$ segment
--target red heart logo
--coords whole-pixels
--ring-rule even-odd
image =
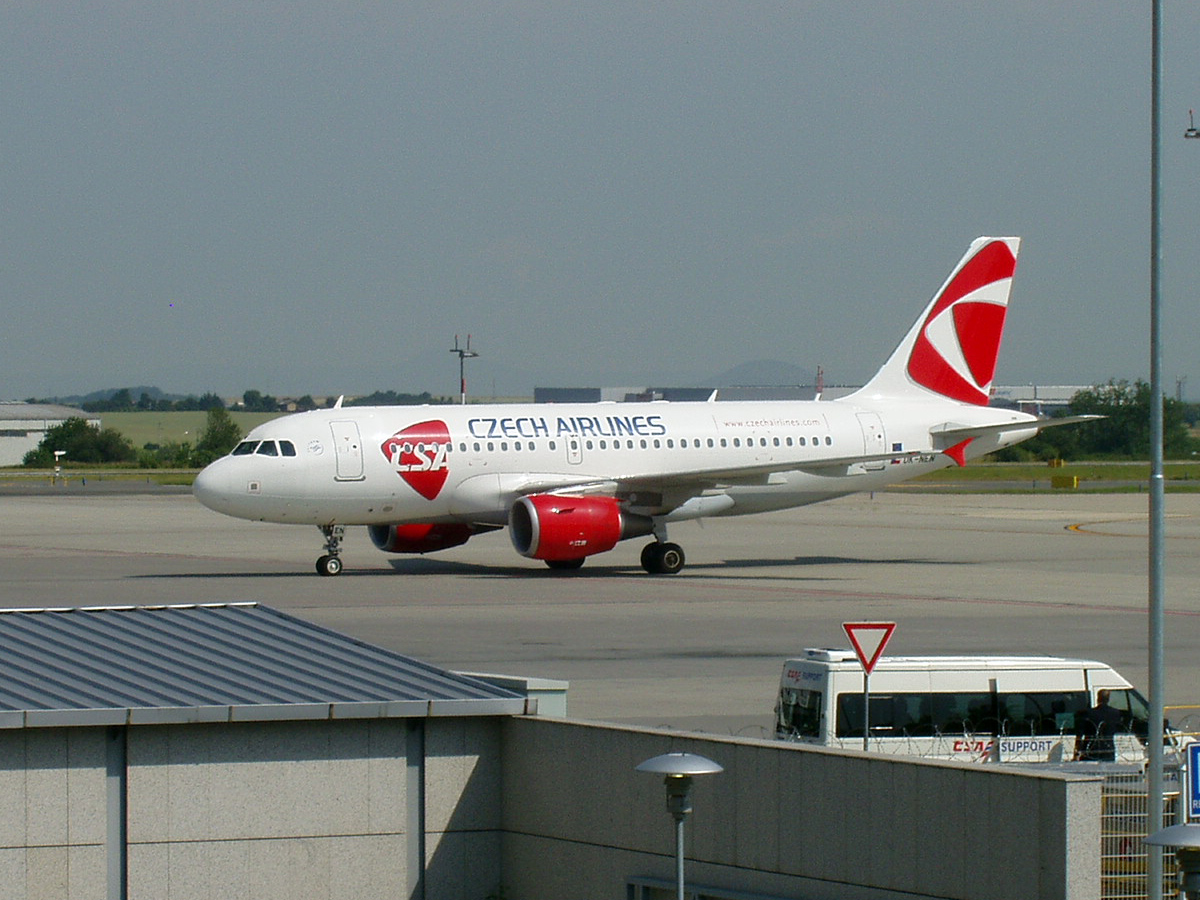
[[[435,499],[442,489],[448,477],[448,455],[450,447],[450,436],[445,422],[435,420],[412,425],[396,433],[383,442],[381,450],[390,463],[396,467],[397,474],[419,494],[429,500]]]

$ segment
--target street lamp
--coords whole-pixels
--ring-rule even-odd
[[[1156,846],[1172,846],[1176,848],[1176,854],[1183,877],[1183,888],[1187,900],[1200,900],[1200,824],[1189,823],[1170,826],[1147,837],[1144,843]]]
[[[673,751],[647,760],[637,766],[636,770],[664,775],[667,807],[676,823],[676,874],[677,900],[684,900],[684,820],[692,810],[691,796],[693,776],[719,773],[725,770],[720,764],[700,755],[679,751]]]

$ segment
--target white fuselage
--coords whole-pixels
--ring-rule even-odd
[[[550,404],[338,408],[288,415],[255,428],[235,453],[213,463],[196,478],[195,494],[206,506],[235,517],[283,523],[363,525],[420,522],[504,523],[516,498],[533,493],[598,489],[622,492],[630,510],[671,520],[717,515],[739,515],[803,505],[857,491],[872,490],[949,465],[953,461],[934,445],[930,426],[948,421],[946,404],[892,403],[886,409],[842,402],[659,402],[648,403]],[[953,406],[952,424],[1034,421],[1025,414],[963,404]],[[1030,436],[1034,426],[972,441],[969,459]]]

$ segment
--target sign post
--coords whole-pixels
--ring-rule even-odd
[[[869,751],[870,717],[870,702],[869,679],[871,672],[881,656],[896,627],[895,622],[845,622],[842,626],[850,641],[863,668],[864,675],[863,684],[864,709],[863,714],[863,751]]]

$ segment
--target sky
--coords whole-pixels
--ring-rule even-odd
[[[862,384],[883,362],[976,235],[1021,235],[1023,244],[996,381],[1003,384],[1087,384],[1149,377],[1150,3],[1115,2],[635,2],[613,0],[365,3],[8,1],[0,6],[0,398],[51,397],[143,384],[174,393],[362,394],[377,390],[458,392],[455,334],[481,354],[466,364],[471,395],[531,394],[535,386],[702,384],[741,363],[772,359],[824,372],[828,384]],[[1200,399],[1200,141],[1184,140],[1189,108],[1200,105],[1200,6],[1165,2],[1163,106],[1163,378],[1169,392]]]

